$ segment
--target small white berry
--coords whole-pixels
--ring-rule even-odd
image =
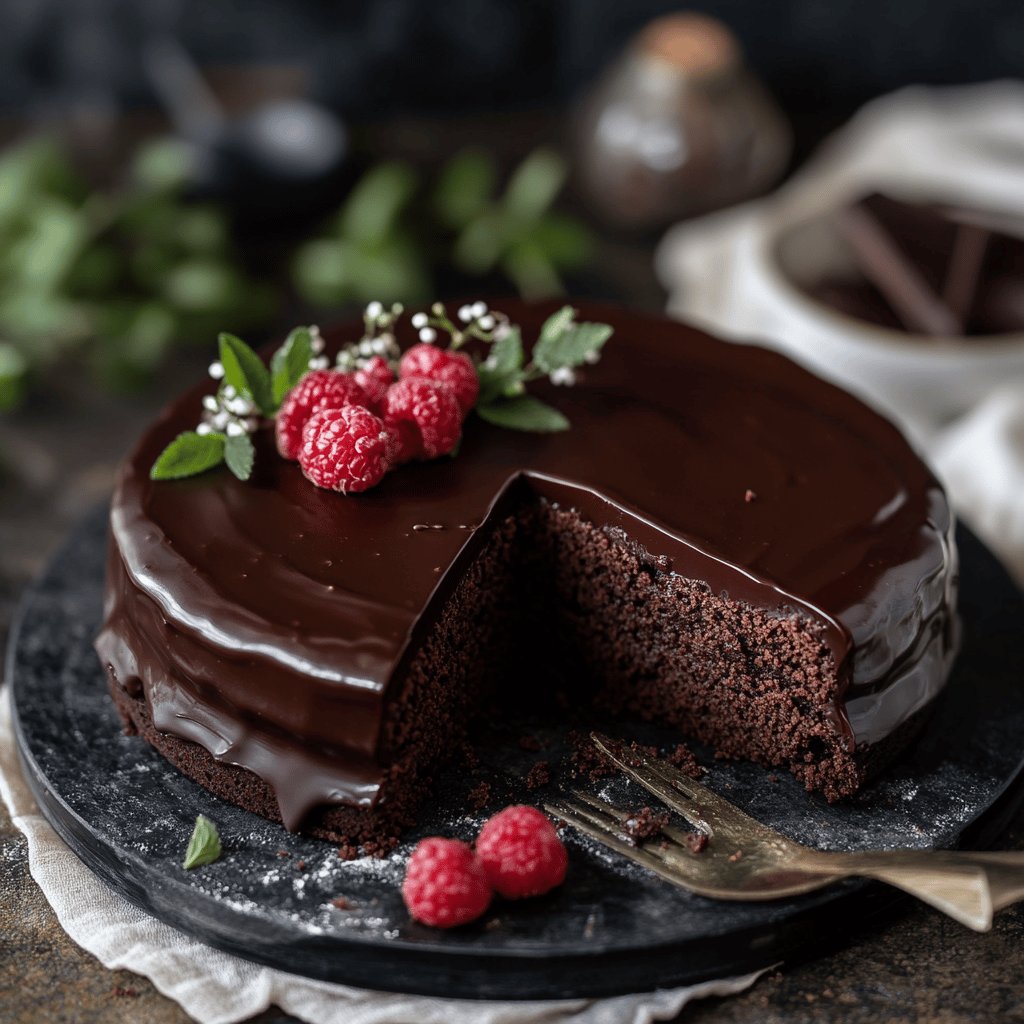
[[[323,339],[318,326],[312,324],[309,329],[311,348],[315,354],[319,354],[323,352],[325,345],[324,339]]]
[[[202,403],[203,408],[214,413],[219,409],[219,404],[216,397],[212,395],[203,396]]]
[[[212,433],[213,429],[209,423],[203,422],[198,425],[195,432],[199,435],[204,436]]]
[[[477,301],[471,305],[471,310],[473,317],[478,319],[486,314],[488,310],[487,305],[481,301]]]
[[[229,422],[229,417],[227,413],[223,412],[220,412],[211,418],[210,423],[214,430],[223,431]]]
[[[458,317],[461,321],[466,323],[470,322],[473,318],[472,308],[468,305],[463,305],[458,311]]]
[[[481,329],[485,331],[491,331],[495,326],[496,322],[494,317],[488,313],[479,318],[478,324]]]
[[[412,316],[411,323],[414,328],[421,329],[427,327],[429,318],[425,312],[418,312]]]
[[[367,356],[372,354],[372,342],[369,340],[364,340],[359,343],[358,348],[358,352],[360,355]]]
[[[437,337],[437,331],[430,327],[424,327],[419,332],[419,337],[420,341],[429,344],[435,342]]]
[[[228,436],[234,437],[243,436],[246,432],[244,426],[236,421],[232,421],[227,424],[226,433],[227,431]]]
[[[220,379],[224,377],[225,371],[223,364],[217,360],[210,364],[208,370],[209,376],[214,379]]]
[[[372,301],[366,306],[365,311],[366,316],[374,320],[381,316],[383,312],[383,305],[378,301]]]
[[[386,343],[383,338],[376,338],[371,344],[374,354],[381,355],[385,354],[388,349],[387,341]]]
[[[227,406],[228,410],[233,414],[243,416],[247,415],[253,411],[253,405],[249,400],[243,397],[239,397],[228,401]]]
[[[551,383],[557,386],[572,386],[576,381],[576,375],[574,371],[571,367],[560,367],[552,371],[549,376]]]
[[[308,364],[309,370],[316,370],[327,369],[329,362],[326,356],[320,356],[309,360]]]
[[[236,389],[233,385],[226,385],[222,391],[224,398],[229,399],[236,397],[238,393]]]

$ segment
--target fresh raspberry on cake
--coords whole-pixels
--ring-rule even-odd
[[[292,460],[298,459],[305,425],[314,414],[326,409],[337,409],[352,405],[366,405],[367,397],[362,388],[351,375],[334,370],[322,369],[307,373],[286,396],[276,416],[275,431],[278,450],[282,457]]]
[[[480,860],[469,846],[460,841],[437,837],[421,840],[411,855],[402,887],[402,895],[410,914],[418,921],[435,927],[448,928],[468,923],[482,915],[490,903],[492,892]]]
[[[389,452],[389,462],[393,468],[423,455],[423,442],[418,428],[414,422],[407,420],[386,420],[385,424],[389,434],[390,445]]]
[[[365,393],[367,406],[374,412],[379,412],[382,403],[389,387],[395,380],[395,375],[388,363],[384,358],[378,355],[371,358],[365,365],[354,372],[353,377]]]
[[[421,439],[423,456],[430,459],[450,453],[455,447],[460,437],[462,416],[458,401],[450,388],[437,382],[420,377],[400,379],[388,389],[383,408],[385,421],[392,424],[401,421],[413,423],[418,429]]]
[[[486,822],[477,840],[477,852],[491,886],[504,897],[514,899],[544,894],[564,882],[568,865],[568,855],[552,823],[543,813],[531,806],[518,805],[503,809]]]
[[[400,374],[401,378],[423,377],[447,385],[454,393],[464,417],[475,406],[479,393],[479,379],[471,358],[464,353],[441,349],[431,344],[422,343],[414,346],[405,352],[400,361]]]
[[[303,474],[317,486],[347,494],[365,491],[380,482],[389,467],[390,438],[383,421],[363,406],[350,405],[337,409],[325,409],[312,416],[306,424],[298,457]]]

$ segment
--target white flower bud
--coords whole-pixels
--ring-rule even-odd
[[[487,305],[481,301],[477,301],[471,305],[471,310],[473,317],[478,319],[486,314],[488,310]]]
[[[227,424],[226,431],[227,435],[231,437],[236,437],[244,435],[246,431],[243,425],[236,421],[232,421]]]
[[[491,331],[495,326],[496,320],[491,314],[486,314],[479,318],[478,324],[480,328],[485,331]]]
[[[420,341],[429,344],[435,342],[437,337],[437,331],[430,327],[424,327],[419,332],[419,337]]]
[[[468,305],[463,305],[458,311],[458,316],[459,320],[465,323],[469,323],[473,318],[472,308]]]
[[[418,312],[412,316],[411,323],[414,328],[421,329],[428,326],[428,317],[426,313],[422,312]]]
[[[380,317],[383,312],[383,305],[378,301],[372,301],[366,306],[365,311],[366,316],[372,319]]]
[[[549,376],[551,383],[557,386],[572,386],[576,381],[576,375],[574,371],[571,367],[559,367],[551,372]]]
[[[238,393],[236,389],[233,385],[226,385],[222,391],[224,398],[229,399],[236,397]]]
[[[213,395],[203,396],[202,403],[203,408],[209,411],[214,412],[218,411],[219,405],[217,398]]]
[[[212,433],[213,429],[209,423],[203,422],[198,425],[195,432],[199,435],[204,436]]]
[[[225,373],[224,367],[222,363],[218,361],[215,361],[209,365],[208,370],[209,376],[215,380],[223,378]]]

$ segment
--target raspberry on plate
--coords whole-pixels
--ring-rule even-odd
[[[366,405],[367,398],[362,388],[351,375],[334,370],[322,369],[307,373],[286,396],[276,416],[275,430],[278,452],[286,459],[297,460],[302,443],[303,429],[310,418],[316,413],[328,408],[337,409],[352,405]]]
[[[391,466],[395,467],[419,457],[423,456],[423,443],[418,427],[411,420],[386,420],[385,424],[388,431],[391,443],[389,451],[389,461]]]
[[[397,421],[409,421],[417,426],[421,438],[423,455],[429,459],[450,453],[455,447],[460,437],[462,417],[458,402],[453,392],[446,386],[435,381],[420,377],[401,379],[389,387],[383,406],[384,419],[389,423]]]
[[[453,391],[464,417],[476,404],[479,393],[479,379],[471,358],[464,353],[441,349],[431,344],[421,343],[409,348],[401,358],[399,369],[401,378],[423,377],[446,385]]]
[[[411,855],[402,887],[402,895],[410,914],[418,921],[435,927],[448,928],[467,923],[481,916],[489,905],[492,893],[482,866],[474,851],[463,842],[438,837],[421,840]]]
[[[317,486],[347,494],[365,491],[380,482],[389,467],[390,436],[382,420],[362,406],[350,405],[337,409],[325,409],[312,416],[305,425],[298,457],[303,474]]]
[[[569,856],[552,823],[542,812],[531,806],[517,805],[505,808],[486,821],[477,841],[476,850],[491,885],[503,897],[515,899],[543,894],[561,884],[566,876]]]
[[[394,373],[385,359],[378,355],[371,358],[365,365],[354,372],[353,377],[362,388],[365,394],[367,406],[374,412],[379,412],[382,403],[389,387],[396,379]]]

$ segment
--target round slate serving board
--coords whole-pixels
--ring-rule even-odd
[[[497,902],[480,923],[445,933],[411,923],[398,895],[405,857],[418,836],[440,832],[472,840],[490,808],[464,813],[467,788],[489,781],[494,808],[518,801],[538,803],[548,789],[529,790],[523,778],[540,759],[556,767],[566,751],[548,716],[494,723],[477,768],[459,767],[442,780],[438,803],[420,829],[387,858],[343,861],[331,844],[287,833],[281,827],[220,801],[177,772],[137,737],[123,737],[92,642],[100,620],[106,513],[101,509],[86,517],[24,600],[8,654],[18,737],[27,777],[45,815],[80,858],[116,891],[162,920],[221,949],[295,973],[378,989],[475,998],[541,998],[606,995],[683,984],[752,970],[818,948],[892,906],[898,895],[884,886],[852,880],[800,898],[771,903],[722,903],[687,894],[568,831],[572,869],[564,886],[547,897],[514,905]],[[960,530],[965,650],[925,738],[879,781],[850,801],[834,807],[803,791],[793,779],[749,764],[712,763],[704,781],[750,812],[798,840],[832,850],[989,844],[1019,800],[1015,782],[1024,764],[1024,599],[993,556],[968,531]],[[217,822],[226,848],[220,862],[186,873],[179,865],[197,813]],[[624,804],[640,807],[650,800],[623,779],[593,783]],[[616,734],[646,742],[672,743],[667,731],[619,722]]]

